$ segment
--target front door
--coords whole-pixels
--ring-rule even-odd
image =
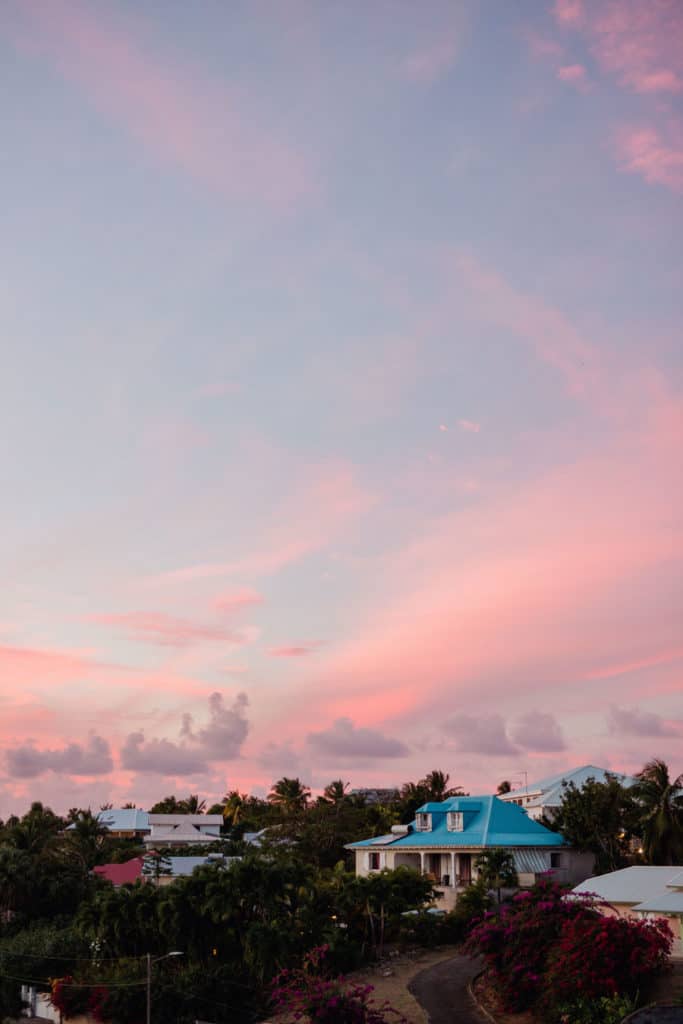
[[[464,854],[459,854],[458,857],[459,877],[461,885],[469,885],[472,880],[472,863],[471,854],[466,853]]]

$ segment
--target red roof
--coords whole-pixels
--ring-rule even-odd
[[[93,873],[111,882],[116,886],[133,883],[138,879],[142,877],[142,871],[144,860],[142,857],[136,857],[124,863],[113,863],[97,866],[93,869]]]

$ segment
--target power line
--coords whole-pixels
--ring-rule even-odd
[[[59,979],[52,979],[59,981],[60,985],[71,988],[97,988],[101,987],[112,988],[126,988],[140,986],[146,986],[147,982],[146,979],[132,982],[125,982],[111,983],[103,980],[87,983],[66,982]],[[0,972],[0,977],[19,982],[23,984],[36,985],[51,987],[51,979],[42,979],[24,978]]]

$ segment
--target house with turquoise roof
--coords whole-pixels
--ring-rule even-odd
[[[459,891],[477,879],[477,857],[486,850],[503,848],[512,854],[521,887],[530,887],[542,875],[550,873],[562,884],[575,885],[589,877],[593,867],[593,855],[574,851],[559,833],[553,832],[528,816],[521,807],[490,795],[480,796],[457,796],[441,802],[428,803],[419,808],[412,823],[393,826],[389,834],[349,844],[346,848],[355,852],[357,875],[365,876],[373,872],[405,866],[432,877],[443,892],[442,903],[453,905]]]

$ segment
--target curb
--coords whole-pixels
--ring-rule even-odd
[[[482,1005],[477,998],[474,991],[474,985],[476,981],[486,973],[484,969],[477,973],[467,984],[467,992],[478,1012],[491,1024],[498,1024],[496,1019],[487,1008]]]
[[[683,1021],[683,1009],[680,1004],[672,1003],[653,1003],[635,1010],[622,1020],[621,1024],[627,1024],[634,1021],[637,1023],[637,1018],[639,1014],[658,1009],[675,1009],[681,1011]]]

